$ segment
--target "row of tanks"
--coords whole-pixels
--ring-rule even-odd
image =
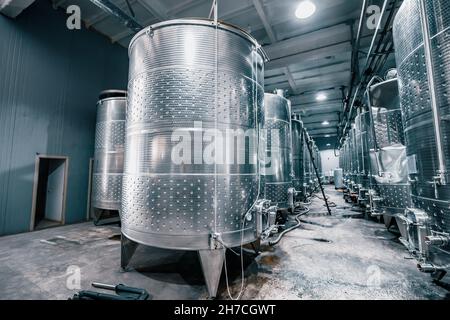
[[[361,109],[341,149],[340,165],[343,170],[346,199],[359,204],[371,215],[382,216],[387,228],[397,225],[401,235],[400,240],[417,260],[419,269],[431,273],[437,278],[443,278],[450,266],[450,128],[450,104],[447,83],[450,78],[450,43],[449,39],[450,13],[444,0],[405,0],[395,18],[393,32],[397,70],[384,79],[376,77],[368,85],[365,107]]]
[[[92,205],[99,209],[119,211],[121,222],[121,266],[126,269],[138,245],[142,245],[167,249],[198,251],[209,295],[215,297],[225,260],[225,249],[258,243],[283,230],[289,215],[296,215],[298,208],[317,187],[319,179],[314,176],[314,167],[320,167],[318,150],[304,128],[299,116],[292,114],[290,102],[281,91],[264,94],[264,73],[265,53],[253,37],[239,28],[225,23],[196,19],[180,19],[159,23],[146,28],[135,35],[129,46],[129,78],[126,102],[122,96],[101,97],[98,107]]]

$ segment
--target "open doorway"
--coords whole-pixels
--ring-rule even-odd
[[[65,220],[65,204],[67,181],[68,157],[51,156],[37,155],[36,160],[33,197],[32,215],[31,219],[30,230],[38,230],[60,225],[64,224]]]

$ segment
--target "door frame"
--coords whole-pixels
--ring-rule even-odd
[[[35,169],[33,182],[32,205],[30,221],[30,226],[29,230],[34,232],[35,226],[35,219],[37,199],[38,184],[39,178],[39,173],[40,163],[41,159],[60,160],[64,160],[64,173],[63,194],[62,213],[61,225],[65,224],[66,205],[67,189],[68,172],[69,162],[69,157],[65,156],[50,155],[42,154],[37,154],[35,158]]]

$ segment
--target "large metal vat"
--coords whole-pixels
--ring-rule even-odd
[[[280,93],[276,94],[264,93],[264,121],[262,126],[266,136],[265,157],[265,164],[262,168],[261,177],[264,182],[262,196],[265,199],[269,200],[281,210],[286,210],[290,208],[289,197],[289,192],[292,192],[292,165],[291,158],[292,154],[291,143],[291,112],[288,100]]]
[[[357,168],[356,175],[358,195],[358,202],[362,207],[366,208],[369,202],[370,176],[370,161],[368,139],[368,135],[370,131],[370,124],[368,114],[368,112],[362,112],[358,114],[355,120],[355,124],[354,139],[356,148],[355,153],[357,160]]]
[[[348,188],[349,177],[350,173],[349,164],[349,156],[348,145],[349,143],[347,138],[343,143],[341,149],[340,148],[339,158],[340,168],[342,168],[343,180],[343,184],[344,190]]]
[[[294,189],[298,192],[297,197],[299,199],[304,199],[306,194],[305,185],[304,186],[305,181],[304,166],[303,162],[304,152],[303,126],[303,124],[299,115],[293,115],[291,120],[292,144],[292,150],[293,178],[292,180]]]
[[[233,247],[254,241],[256,237],[255,214],[251,210],[258,198],[259,182],[257,145],[258,113],[264,103],[263,77],[264,56],[257,42],[243,30],[222,22],[217,25],[212,21],[196,19],[179,19],[160,23],[144,29],[133,38],[129,47],[129,102],[127,116],[127,131],[121,219],[123,235],[127,241],[166,249],[198,250],[210,295],[215,297],[224,259],[224,247]],[[127,265],[132,247],[122,252],[122,265]],[[236,144],[235,137],[238,142],[233,151],[230,146]]]
[[[449,177],[450,163],[450,98],[448,87],[450,76],[450,41],[448,29],[450,25],[450,12],[447,0],[405,0],[394,21],[394,37],[396,48],[396,58],[398,70],[401,107],[405,129],[408,163],[414,209],[408,210],[402,221],[406,231],[410,231],[404,243],[419,254],[420,265],[424,271],[439,271],[449,265],[450,249],[449,243],[450,223],[450,181]]]
[[[101,93],[97,105],[97,112],[94,160],[92,184],[92,206],[97,209],[112,210],[116,211],[120,210],[122,185],[122,179],[124,160],[125,134],[126,99],[126,91],[114,90],[108,90]]]
[[[335,185],[335,189],[343,189],[345,186],[343,180],[343,169],[341,168],[337,168],[333,170],[333,180]]]
[[[313,180],[314,176],[313,177],[312,160],[311,155],[308,146],[308,142],[311,146],[312,142],[310,140],[309,136],[306,131],[304,131],[303,138],[304,143],[303,150],[304,155],[303,160],[304,184],[306,195],[306,196],[310,196],[314,188],[313,184]]]
[[[406,151],[403,126],[400,107],[398,84],[398,82],[396,78],[378,83],[370,87],[368,91],[368,104],[372,113],[366,112],[370,126],[369,137],[371,177],[371,184],[374,192],[372,194],[372,207],[374,210],[374,215],[378,213],[383,215],[385,224],[389,228],[395,221],[394,217],[399,213],[403,213],[405,209],[411,206],[410,188],[408,177]]]
[[[350,130],[348,139],[349,139],[350,166],[350,190],[354,193],[358,193],[358,189],[359,185],[358,183],[359,163],[357,153],[358,149],[357,145],[356,132],[356,128],[355,124],[353,124],[351,129]]]

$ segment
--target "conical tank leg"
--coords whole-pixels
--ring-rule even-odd
[[[129,239],[122,233],[121,236],[121,268],[125,270],[128,266],[130,261],[136,250],[139,244]]]
[[[199,255],[202,268],[205,280],[209,295],[212,298],[216,297],[219,283],[223,267],[225,256],[225,249],[218,249],[216,250],[199,250]]]

